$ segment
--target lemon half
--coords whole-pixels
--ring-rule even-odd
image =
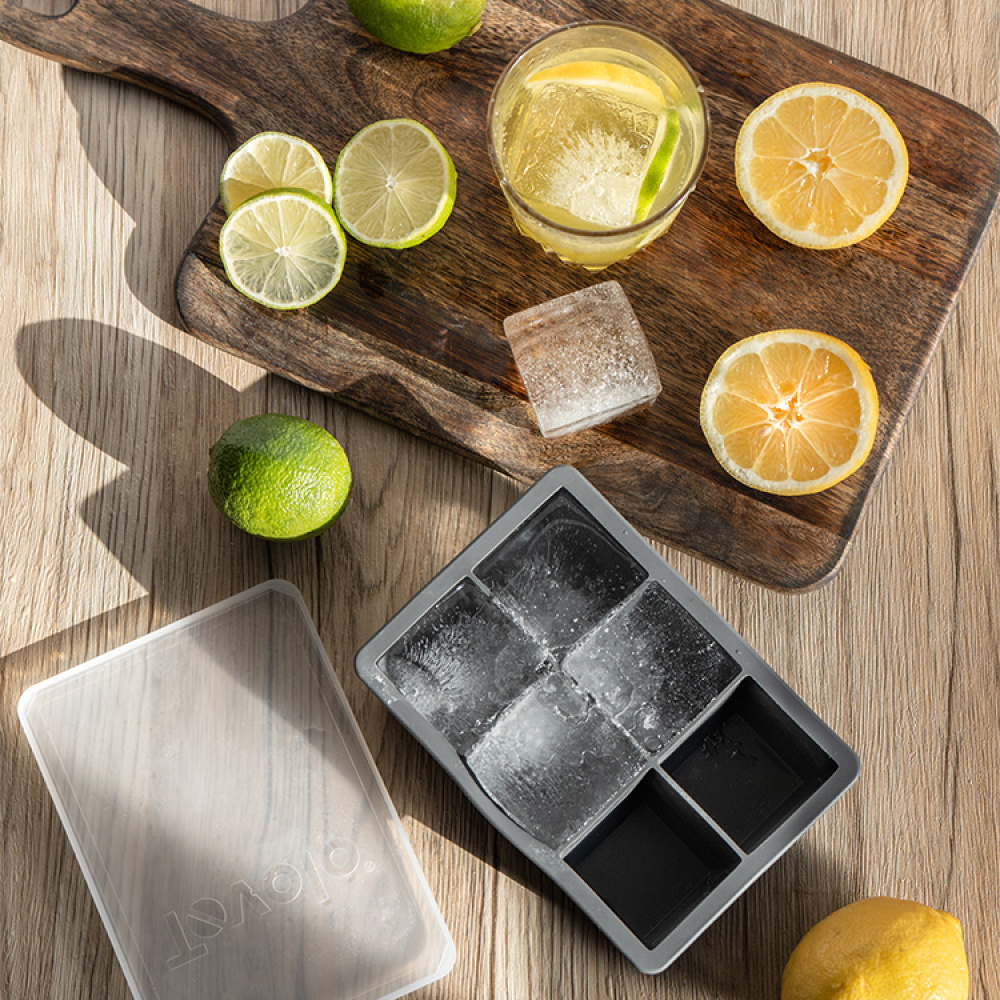
[[[808,494],[829,488],[857,470],[867,458],[874,441],[878,420],[878,395],[870,370],[855,350],[841,340],[822,333],[795,329],[770,331],[740,340],[725,351],[717,361],[702,391],[700,417],[703,432],[718,461],[734,478],[756,489],[782,495]]]
[[[807,83],[785,89],[766,100],[747,117],[737,138],[735,162],[737,185],[746,204],[763,224],[784,240],[808,248],[831,249],[854,244],[873,234],[895,211],[908,180],[908,156],[904,140],[889,115],[871,99],[851,88],[825,83]]]

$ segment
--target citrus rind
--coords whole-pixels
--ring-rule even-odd
[[[266,412],[234,422],[211,448],[207,480],[212,502],[234,525],[249,534],[271,541],[297,541],[316,536],[337,521],[345,510],[352,487],[352,471],[343,447],[327,430],[303,418]]]
[[[667,110],[658,146],[649,163],[639,191],[633,222],[642,222],[649,216],[664,180],[680,136],[680,117],[675,107]]]
[[[807,931],[790,955],[781,979],[781,1000],[911,1000],[969,1000],[969,971],[960,922],[951,914],[911,900],[884,897],[861,898],[831,913]]]
[[[381,42],[403,51],[419,54],[428,54],[448,49],[479,29],[486,0],[348,0],[348,7],[361,25]]]

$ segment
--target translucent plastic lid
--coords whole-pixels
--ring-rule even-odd
[[[286,1000],[379,1000],[396,997],[444,975],[454,962],[454,947],[297,590],[275,580],[30,688],[18,704],[21,720],[134,995],[141,1000]]]

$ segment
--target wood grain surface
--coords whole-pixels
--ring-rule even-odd
[[[345,275],[335,291],[314,307],[289,316],[247,302],[228,284],[216,249],[223,212],[218,204],[186,255],[177,286],[181,316],[192,333],[268,368],[531,483],[555,464],[575,465],[646,534],[690,549],[772,586],[793,589],[815,585],[837,570],[904,420],[1000,191],[1000,137],[988,122],[954,102],[715,0],[673,0],[636,6],[620,0],[548,0],[543,4],[496,3],[480,32],[453,51],[430,59],[397,52],[368,37],[340,0],[314,0],[293,17],[263,24],[232,20],[180,0],[82,0],[65,17],[3,16],[0,34],[67,63],[133,81],[186,102],[218,122],[233,144],[267,128],[291,132],[311,140],[331,164],[354,131],[379,118],[416,117],[431,127],[455,158],[461,182],[454,213],[443,236],[405,254],[351,244]],[[515,232],[486,154],[486,112],[491,86],[509,59],[533,37],[559,23],[589,18],[627,19],[655,32],[670,13],[670,38],[690,61],[705,87],[713,127],[705,173],[668,238],[601,275],[622,281],[651,344],[666,388],[649,410],[558,441],[541,438],[501,327],[505,316],[595,281],[581,270],[556,264]],[[721,351],[741,337],[779,326],[830,332],[854,345],[871,365],[880,393],[880,423],[872,453],[861,471],[820,496],[774,498],[739,485],[719,467],[698,424],[700,389]],[[822,254],[787,245],[766,231],[745,208],[734,184],[733,155],[736,135],[749,110],[780,88],[812,78],[844,84],[867,93],[889,110],[909,145],[910,181],[898,212],[875,236],[856,246]],[[962,155],[942,158],[937,151],[948,140]]]
[[[1000,910],[1000,578],[1000,353],[1000,233],[991,226],[840,573],[823,588],[796,595],[777,593],[664,544],[657,547],[857,751],[863,761],[860,782],[664,974],[650,978],[637,973],[550,883],[493,833],[439,768],[393,720],[353,673],[354,651],[521,492],[515,481],[194,339],[182,330],[173,279],[193,233],[212,209],[229,138],[199,114],[129,84],[68,68],[5,44],[0,47],[0,400],[4,433],[0,441],[0,705],[0,997],[126,998],[126,984],[16,719],[16,700],[28,685],[270,577],[285,577],[301,589],[459,949],[451,975],[417,994],[424,999],[778,1000],[781,968],[800,934],[832,909],[857,897],[884,894],[917,899],[954,912],[965,926],[975,1000],[1000,997],[996,915]],[[735,6],[969,106],[996,126],[1000,120],[1000,10],[979,0],[879,0],[850,6],[830,0],[740,0]],[[350,508],[336,529],[307,544],[269,545],[240,534],[217,515],[204,487],[208,448],[230,421],[264,411],[296,413],[325,424],[345,443],[357,482]],[[288,13],[295,5],[267,0],[216,0],[216,10],[257,20]],[[944,165],[963,156],[946,133],[935,136],[933,153]]]

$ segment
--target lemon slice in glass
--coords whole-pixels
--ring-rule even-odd
[[[228,214],[248,199],[269,190],[291,188],[306,190],[329,204],[333,201],[333,187],[331,175],[320,153],[305,140],[279,132],[263,132],[252,137],[235,150],[226,161],[221,176],[220,191],[224,209]]]
[[[304,191],[279,189],[255,196],[236,208],[223,225],[220,234],[220,255],[228,278],[239,291],[259,304],[278,309],[295,309],[311,305],[327,294],[339,282],[346,256],[346,240],[332,208],[320,199]]]
[[[540,69],[526,79],[526,85],[529,89],[550,84],[560,84],[598,90],[650,108],[663,108],[665,101],[664,92],[658,83],[645,74],[627,66],[601,60],[576,60]]]
[[[456,172],[450,156],[431,131],[420,123],[407,119],[377,121],[358,132],[341,151],[334,170],[335,207],[339,219],[349,234],[366,245],[399,249],[415,246],[438,232],[450,216],[456,196]]]

